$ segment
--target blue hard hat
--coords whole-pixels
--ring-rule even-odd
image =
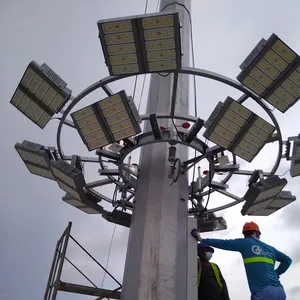
[[[198,251],[200,249],[204,249],[205,248],[209,249],[211,253],[214,253],[214,248],[211,247],[203,243],[198,243],[197,247]]]

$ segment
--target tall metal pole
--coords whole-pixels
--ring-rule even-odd
[[[154,145],[149,145],[142,148],[140,159],[140,174],[138,179],[135,197],[135,204],[129,238],[121,298],[123,300],[182,300],[187,298],[187,227],[188,181],[186,175],[180,175],[178,181],[172,185],[168,175],[170,164],[168,160],[168,144],[159,143]],[[147,105],[147,113],[162,112],[171,112],[171,99],[173,84],[173,74],[165,77],[153,73],[151,79]],[[164,11],[178,10],[180,14],[183,58],[183,66],[189,65],[190,39],[190,21],[188,11],[190,11],[190,0],[177,0],[177,4],[170,0],[161,0],[160,9]],[[188,115],[189,89],[188,76],[179,75],[177,87],[177,95],[175,112]],[[188,157],[187,149],[177,145],[177,154],[182,161]],[[172,124],[161,124],[167,127]]]

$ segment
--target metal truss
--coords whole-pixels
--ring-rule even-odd
[[[205,179],[203,188],[210,187],[210,189],[202,192],[197,196],[202,197],[214,192],[220,193],[234,200],[230,203],[212,209],[208,209],[205,213],[212,213],[229,208],[245,200],[227,191],[228,184],[233,175],[250,176],[254,170],[240,170],[236,156],[232,153],[232,164],[225,167],[215,166],[214,162],[214,158],[217,153],[224,151],[221,147],[215,146],[209,148],[201,139],[197,138],[197,122],[204,122],[204,120],[188,115],[175,115],[175,102],[177,91],[176,84],[179,74],[193,75],[218,81],[244,93],[236,102],[242,103],[249,99],[254,101],[267,113],[276,129],[276,132],[268,142],[271,143],[278,142],[278,153],[272,169],[268,172],[264,172],[264,176],[271,176],[275,174],[279,166],[283,153],[283,144],[281,131],[277,121],[274,115],[265,102],[258,96],[246,87],[234,80],[216,73],[196,68],[186,67],[179,71],[175,71],[173,75],[172,104],[169,112],[158,112],[154,114],[148,114],[140,116],[143,122],[150,122],[152,130],[143,133],[135,137],[117,154],[100,150],[96,152],[96,157],[81,157],[81,161],[100,164],[100,174],[107,178],[94,182],[88,183],[85,188],[88,192],[92,193],[99,201],[103,200],[123,209],[133,210],[134,202],[134,192],[138,176],[138,172],[133,172],[125,161],[132,151],[149,144],[161,143],[178,144],[182,144],[195,150],[197,154],[195,158],[190,159],[181,163],[182,166],[181,171],[186,172],[196,164],[205,159],[208,161],[210,168],[210,177]],[[109,96],[115,93],[110,89],[109,84],[131,76],[109,76],[93,84],[80,93],[77,97],[72,98],[72,100],[62,113],[57,130],[57,145],[58,153],[62,159],[70,160],[71,156],[64,155],[61,139],[61,132],[63,125],[74,127],[73,123],[67,118],[72,109],[85,97],[94,91],[100,88]],[[161,132],[156,124],[158,119],[188,121],[196,128],[192,134],[190,130],[187,134],[182,131],[167,129]],[[112,183],[116,185],[117,190],[121,192],[122,198],[116,201],[103,195],[95,190],[96,187],[100,187]],[[214,175],[219,172],[226,173],[226,177],[219,182],[213,182]],[[197,207],[189,211],[190,214],[198,214]],[[190,195],[190,200],[193,200],[194,195]],[[117,220],[112,218],[111,221],[114,222]],[[107,217],[107,212],[103,212]],[[186,137],[190,134],[190,138]]]

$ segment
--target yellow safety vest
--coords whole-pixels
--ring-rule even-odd
[[[221,282],[220,273],[218,268],[216,264],[210,262],[210,266],[211,265],[214,272],[214,274],[216,278],[217,284],[219,285],[221,292],[223,289],[223,283]],[[202,268],[200,267],[198,272],[198,276],[197,285],[199,288],[200,283]]]

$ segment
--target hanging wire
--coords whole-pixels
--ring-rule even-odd
[[[138,112],[140,112],[140,109],[143,95],[144,91],[145,82],[146,76],[146,75],[145,73],[143,80],[142,88],[139,102],[138,107]]]
[[[190,11],[186,9],[189,15],[190,27],[190,33],[191,45],[192,63],[193,68],[195,68],[195,61],[194,46],[193,33],[192,20]],[[196,118],[198,117],[197,98],[196,78],[196,77],[197,76],[193,75],[194,94],[194,113]],[[196,165],[198,165],[199,164],[195,164],[193,168],[193,182],[195,181]],[[195,159],[197,155],[197,151],[195,149],[194,153],[194,157]]]
[[[137,84],[137,80],[138,76],[136,74],[135,79],[133,91],[133,101],[135,98]]]
[[[111,251],[113,242],[114,236],[116,229],[117,224],[115,224],[113,230],[110,242],[108,253],[105,269],[109,268],[108,267],[109,262],[110,258]],[[114,203],[117,197],[117,184],[114,190],[113,197],[113,201]],[[102,279],[101,288],[103,287],[106,275],[106,272],[105,272]],[[120,179],[121,178],[117,179],[120,180]]]
[[[288,170],[287,170],[282,174],[277,176],[281,177],[285,176],[290,170],[289,168]]]
[[[117,224],[115,224],[114,227],[111,238],[108,252],[108,255],[105,268],[106,270],[108,267],[109,261],[112,247],[114,236],[116,229]],[[103,276],[102,283],[101,282],[101,287],[102,289],[105,279],[106,275],[106,271]]]

